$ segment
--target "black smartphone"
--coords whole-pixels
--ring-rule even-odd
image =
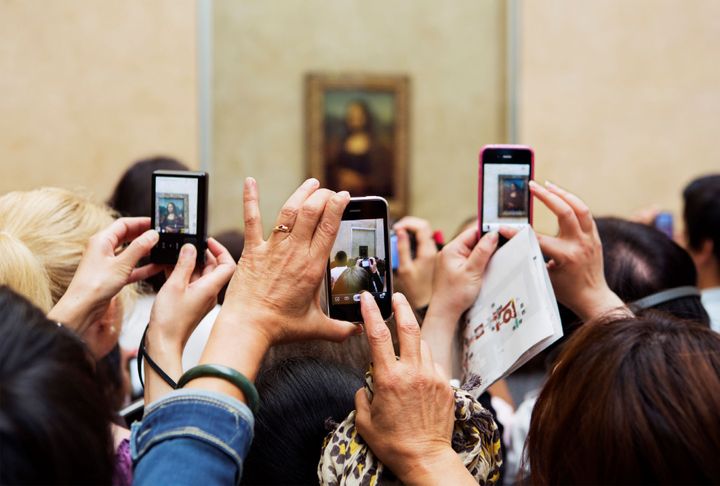
[[[532,149],[526,146],[516,145],[486,145],[481,151],[479,157],[479,182],[478,213],[480,234],[498,230],[500,226],[505,226],[521,228],[532,224],[533,210],[532,199],[529,188],[529,181],[533,179],[534,169],[534,158]]]
[[[352,198],[343,215],[339,231],[330,256],[327,273],[328,314],[333,318],[356,322],[362,322],[360,307],[360,294],[364,291],[370,292],[375,298],[384,319],[390,318],[392,314],[392,275],[389,248],[388,207],[386,200],[380,197],[370,197]]]
[[[186,242],[196,246],[198,266],[204,264],[207,245],[207,217],[208,173],[202,172],[157,170],[152,173],[152,226],[160,235],[159,241],[151,251],[150,260],[155,263],[168,264],[176,264],[180,249]]]

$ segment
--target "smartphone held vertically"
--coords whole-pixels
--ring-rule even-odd
[[[492,231],[496,231],[502,226],[521,228],[532,224],[533,206],[528,182],[533,179],[534,171],[534,157],[532,149],[528,146],[516,145],[487,145],[482,148],[479,157],[479,164],[478,213],[480,234],[484,234]]]
[[[344,212],[339,231],[331,252],[327,273],[328,315],[333,318],[356,322],[362,322],[360,307],[360,294],[364,291],[370,292],[375,298],[384,319],[388,319],[392,314],[392,275],[389,251],[388,206],[386,201],[379,197],[352,198]]]
[[[152,173],[152,204],[151,225],[160,235],[159,241],[151,251],[150,260],[155,263],[176,264],[181,246],[189,242],[196,247],[198,264],[204,264],[207,242],[207,216],[208,174],[204,172],[158,170]]]

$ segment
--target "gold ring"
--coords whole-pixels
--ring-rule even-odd
[[[283,224],[279,224],[273,228],[273,232],[277,232],[288,233],[291,231],[289,227],[288,226]]]

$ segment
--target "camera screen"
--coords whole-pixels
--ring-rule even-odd
[[[158,176],[155,182],[155,230],[161,233],[169,233],[197,235],[198,192],[198,178]]]
[[[385,226],[383,218],[373,219],[347,220],[342,221],[336,240],[331,253],[330,269],[331,303],[335,305],[348,304],[355,304],[359,301],[361,291],[369,291],[377,298],[383,299],[387,290],[387,275],[389,270],[387,263],[384,230]]]
[[[483,164],[483,194],[482,217],[482,232],[497,231],[500,226],[510,226],[521,227],[527,225],[529,221],[529,186],[530,164]]]

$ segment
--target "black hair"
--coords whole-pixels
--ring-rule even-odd
[[[152,173],[156,170],[190,170],[187,166],[173,158],[162,156],[157,156],[136,161],[128,168],[118,182],[113,193],[107,202],[108,206],[115,210],[119,215],[130,217],[151,216],[152,209]],[[155,292],[159,291],[165,281],[165,273],[161,272],[144,280]],[[144,264],[150,261],[144,258],[140,263]]]
[[[0,287],[0,384],[2,400],[0,412],[0,484],[49,484],[62,483],[109,484],[112,480],[114,457],[110,422],[112,417],[108,403],[98,383],[93,360],[85,346],[73,332],[50,321],[27,300],[6,287]]]
[[[363,378],[360,372],[339,364],[310,357],[296,357],[283,360],[260,372],[256,383],[261,399],[261,407],[255,418],[255,434],[252,446],[245,462],[242,484],[318,484],[317,468],[321,453],[323,440],[328,433],[327,421],[339,423],[354,409],[354,395],[363,384]]]
[[[713,251],[716,258],[720,261],[720,174],[715,174],[698,178],[692,181],[683,191],[684,205],[684,220],[687,232],[688,242],[691,248],[699,250],[703,242],[710,239],[713,243]]]
[[[334,261],[340,262],[344,261],[347,262],[348,257],[346,252],[341,250],[337,252],[334,259],[336,260]]]
[[[687,252],[665,235],[653,227],[616,218],[597,218],[596,222],[602,243],[605,274],[608,285],[624,302],[629,303],[660,291],[683,286],[697,286],[697,274],[693,261]],[[699,296],[687,296],[657,305],[654,309],[664,311],[683,319],[687,319],[709,325],[709,318],[702,304]]]
[[[130,166],[119,180],[113,193],[106,204],[123,216],[135,217],[140,216],[151,216],[152,186],[152,173],[156,170],[190,170],[187,166],[174,158],[159,156],[137,161]]]

